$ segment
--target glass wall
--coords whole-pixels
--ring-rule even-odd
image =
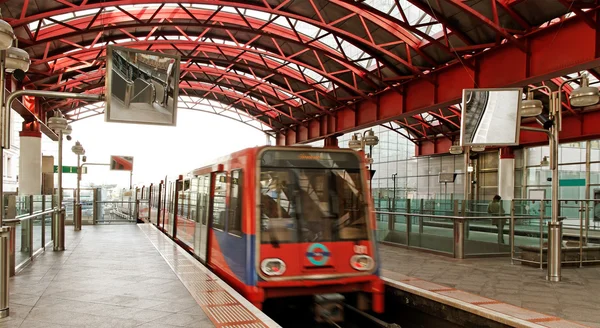
[[[415,144],[400,134],[382,126],[374,126],[373,130],[379,139],[379,144],[373,147],[372,151],[373,163],[372,168],[375,172],[372,182],[372,189],[376,207],[388,208],[390,199],[395,195],[395,199],[463,199],[464,161],[463,155],[452,155],[425,157],[415,157]],[[439,183],[439,173],[457,173],[455,182]],[[338,144],[340,148],[348,148],[348,142],[352,136],[352,132],[338,138]],[[315,147],[323,146],[323,141],[310,144]],[[355,132],[362,135],[366,129]],[[367,154],[370,149],[366,149]]]
[[[404,206],[403,199],[414,199],[437,200],[460,200],[464,199],[464,155],[451,155],[415,157],[415,145],[401,134],[382,126],[376,126],[372,128],[379,139],[379,144],[372,148],[373,163],[372,168],[375,172],[372,182],[372,189],[376,207],[383,210],[392,209],[391,199],[395,198],[397,202],[394,208],[398,210]],[[567,200],[600,198],[600,140],[561,144],[559,151],[559,176],[561,181],[560,196],[561,200]],[[546,199],[550,199],[551,175],[548,165],[542,165],[543,159],[549,159],[548,145],[515,150],[514,198],[530,198],[544,190]],[[472,204],[476,204],[477,210],[485,211],[487,204],[498,191],[498,178],[499,156],[498,149],[472,154],[471,165],[474,171],[469,180]],[[565,202],[561,207],[561,215],[567,216],[568,224],[579,224],[579,207]],[[439,183],[439,173],[456,173],[455,182]],[[341,148],[347,148],[353,133],[348,133],[338,138],[338,143]],[[600,225],[600,213],[596,219],[592,208],[588,214],[589,219]],[[311,144],[316,147],[324,146],[322,141]],[[589,182],[585,180],[588,167],[590,172]],[[355,132],[362,135],[365,130]],[[587,152],[588,142],[590,151]]]
[[[561,216],[565,216],[565,226],[579,226],[581,203],[573,200],[584,199],[593,199],[600,198],[600,139],[580,142],[559,144],[559,197],[561,201]],[[548,164],[549,158],[549,147],[545,146],[526,148],[526,188],[522,198],[531,198],[543,192],[546,199],[551,199],[551,172]],[[595,215],[595,203],[591,207],[587,217],[593,222],[592,226],[600,225],[600,215]],[[589,182],[586,173],[589,169]]]

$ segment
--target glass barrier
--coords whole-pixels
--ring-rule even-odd
[[[432,217],[410,216],[407,228],[410,229],[408,233],[408,245],[411,247],[421,248],[440,252],[444,253],[453,254],[454,250],[454,220],[446,218]]]

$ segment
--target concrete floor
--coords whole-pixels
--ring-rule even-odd
[[[136,225],[106,226],[86,226],[82,231],[75,233],[70,226],[66,230],[66,252],[54,252],[50,250],[36,258],[32,264],[10,280],[10,316],[0,320],[0,327],[42,327],[46,328],[63,327],[214,327],[201,308],[145,235]]]
[[[383,269],[436,283],[535,311],[555,316],[592,327],[600,327],[600,267],[562,268],[563,281],[557,284],[545,281],[546,271],[518,264],[512,265],[509,258],[482,258],[461,260],[414,250],[409,250],[392,246],[380,245],[381,258],[384,259]]]

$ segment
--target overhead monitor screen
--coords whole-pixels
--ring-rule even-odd
[[[522,89],[516,88],[511,89],[464,89],[463,94],[461,124],[461,146],[488,145],[500,146],[507,145],[518,145],[519,141],[520,111],[520,107],[522,95]]]
[[[167,125],[174,126],[176,122],[176,115],[178,94],[180,57],[154,52],[120,47],[108,46],[107,51],[106,99],[105,121],[111,122]]]

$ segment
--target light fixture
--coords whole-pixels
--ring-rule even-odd
[[[549,166],[549,163],[548,156],[544,156],[541,162],[540,161],[540,166]]]
[[[365,145],[370,146],[374,146],[378,144],[379,140],[377,136],[375,135],[373,130],[371,129],[367,131],[366,132],[364,137]]]
[[[450,154],[456,155],[461,154],[462,154],[463,150],[463,148],[464,147],[460,146],[459,141],[454,141],[452,146],[451,146],[449,150]]]
[[[63,134],[66,135],[70,135],[72,132],[72,128],[70,124],[63,130]]]
[[[356,151],[362,150],[362,141],[357,138],[361,135],[357,134],[353,134],[351,139],[348,143],[349,148]]]
[[[533,92],[528,92],[528,94],[527,99],[522,101],[520,110],[521,112],[521,117],[533,117],[541,114],[543,110],[543,106],[542,101],[534,99],[533,94]]]
[[[0,19],[0,50],[6,50],[12,47],[12,44],[15,38],[16,38],[13,30],[12,26],[5,21]]]
[[[582,107],[589,106],[597,104],[600,100],[600,94],[598,88],[592,87],[589,86],[589,81],[588,77],[584,74],[581,78],[582,82],[580,87],[572,91],[570,95],[570,105],[577,107]]]
[[[53,116],[48,119],[47,124],[49,128],[55,131],[64,131],[68,126],[68,122],[64,117],[60,116]]]
[[[81,145],[79,141],[75,142],[77,143],[70,149],[77,155],[83,155],[85,154],[85,150],[82,145]]]
[[[481,145],[473,145],[475,146],[471,146],[471,151],[476,152],[481,152],[485,151],[485,146]]]
[[[6,55],[6,70],[9,74],[17,70],[22,70],[23,72],[27,72],[29,68],[30,64],[30,57],[27,51],[18,48],[13,47],[8,49]]]

